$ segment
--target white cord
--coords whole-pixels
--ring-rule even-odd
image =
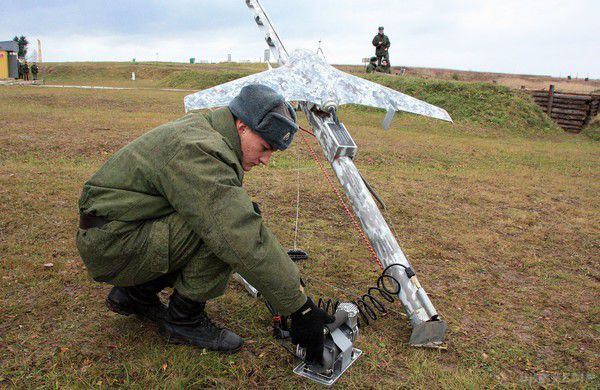
[[[298,142],[296,142],[296,148],[297,164],[296,168],[297,174],[297,186],[296,209],[296,217],[295,221],[294,240],[294,250],[298,249],[297,248],[298,222],[299,224],[299,213],[300,191],[300,152]]]

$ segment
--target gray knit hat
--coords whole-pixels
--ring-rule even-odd
[[[290,145],[295,134],[298,129],[295,112],[289,103],[285,102],[285,98],[271,88],[267,86],[259,84],[251,84],[242,88],[239,94],[229,103],[229,108],[234,116],[242,121],[257,133],[275,149],[284,150]]]

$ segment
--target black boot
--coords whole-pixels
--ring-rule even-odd
[[[181,295],[175,290],[170,299],[167,316],[163,322],[160,331],[167,341],[171,343],[190,345],[217,351],[221,351],[229,353],[237,352],[243,346],[243,340],[240,336],[225,328],[220,327],[214,324],[204,311],[205,306],[205,302],[195,302]]]
[[[170,284],[166,275],[165,276],[137,286],[125,287],[113,287],[106,300],[107,307],[112,311],[122,315],[128,316],[134,314],[155,322],[160,322],[167,316],[167,307],[163,305],[157,295],[164,288]]]

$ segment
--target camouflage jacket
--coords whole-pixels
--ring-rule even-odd
[[[373,38],[372,43],[376,48],[376,55],[379,56],[383,55],[387,50],[384,49],[389,49],[389,48],[391,44],[389,38],[384,34],[382,35],[378,34]],[[383,42],[380,45],[379,42]]]
[[[242,153],[239,136],[231,113],[227,107],[207,113],[192,112],[176,121],[160,126],[138,138],[114,154],[84,186],[79,203],[80,213],[102,216],[108,219],[128,222],[160,218],[175,212],[180,214],[216,256],[245,278],[264,295],[267,300],[284,315],[288,315],[304,304],[307,298],[301,290],[299,271],[255,209],[249,196],[242,187],[243,173],[241,162]]]
[[[376,69],[377,66],[373,63],[369,63],[366,68],[366,73],[373,73]]]
[[[376,67],[375,71],[378,72],[384,73],[391,74],[391,67],[389,65],[385,66],[381,65]]]

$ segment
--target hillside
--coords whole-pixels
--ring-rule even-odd
[[[536,90],[547,89],[549,84],[554,84],[557,90],[566,92],[589,93],[600,88],[600,80],[594,79],[586,80],[582,78],[577,79],[573,78],[570,80],[566,77],[557,77],[538,75],[514,74],[473,71],[433,68],[394,66],[392,69],[394,73],[399,73],[404,68],[404,75],[417,78],[441,80],[451,80],[467,82],[482,82],[504,86],[511,88],[518,89],[524,88],[530,90]],[[341,66],[338,68],[351,73],[361,73],[365,70],[363,66]]]
[[[522,136],[559,135],[563,132],[537,107],[526,93],[506,87],[482,82],[467,82],[452,80],[435,80],[409,76],[369,75],[362,73],[354,74],[444,108],[448,111],[457,124],[463,125],[463,129],[467,130],[473,126],[479,125],[487,129],[480,134],[493,134],[505,132]],[[51,84],[108,85],[134,87],[154,87],[199,90],[265,70],[265,64],[236,64],[232,63],[212,64],[140,63],[136,64],[116,63],[66,63],[64,64],[46,64],[44,68],[44,79]],[[136,72],[136,81],[131,81],[131,72]],[[361,107],[355,109],[370,111],[371,109]]]
[[[263,70],[265,66],[261,64],[236,64],[232,63],[212,64],[193,64],[160,62],[152,63],[148,62],[140,63],[105,62],[71,62],[67,63],[46,63],[41,66],[41,73],[45,81],[51,84],[119,86],[136,87],[134,86],[146,87],[175,86],[184,84],[177,76],[188,72],[199,73],[209,76],[218,76],[224,74],[231,74],[240,77]],[[193,86],[193,80],[186,80],[188,86]],[[131,80],[133,71],[136,75],[136,81]],[[173,76],[176,80],[170,81]]]
[[[600,116],[596,116],[589,124],[589,125],[582,130],[582,134],[592,140],[596,141],[600,141]]]
[[[444,108],[448,111],[456,123],[462,124],[479,125],[490,130],[494,130],[527,136],[532,135],[552,134],[557,135],[563,133],[542,111],[533,101],[528,94],[517,90],[512,90],[506,87],[483,83],[468,83],[457,81],[429,80],[417,78],[382,75],[363,75],[363,77],[393,89]]]

